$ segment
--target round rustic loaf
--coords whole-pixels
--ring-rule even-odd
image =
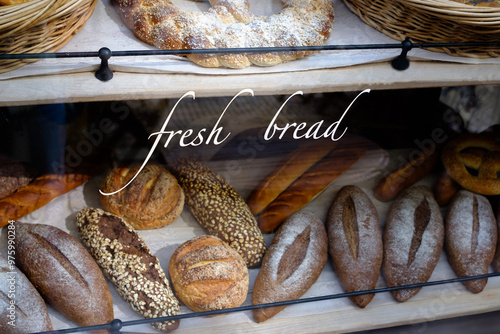
[[[105,210],[121,217],[136,229],[154,229],[163,227],[175,221],[180,215],[184,206],[184,192],[173,175],[164,168],[156,164],[148,164],[140,171],[141,165],[136,165],[129,167],[119,167],[114,169],[109,172],[103,181],[101,187],[101,192],[106,193],[112,193],[120,190],[119,192],[109,195],[101,193],[100,198],[101,204]]]
[[[249,283],[249,274],[244,260],[238,253],[217,237],[205,235],[207,236],[196,237],[184,243],[178,247],[172,256],[169,265],[169,273],[176,296],[187,306],[194,311],[199,312],[231,308],[240,306],[246,299]]]

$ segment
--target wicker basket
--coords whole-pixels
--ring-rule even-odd
[[[93,12],[98,0],[32,0],[28,2],[16,5],[0,6],[0,54],[34,53],[55,52],[70,41],[72,37],[82,29]],[[37,59],[15,60],[0,60],[0,73],[4,73],[15,69],[32,62]]]
[[[447,0],[343,0],[351,11],[360,17],[364,22],[388,36],[397,40],[401,41],[408,37],[414,43],[435,43],[478,42],[483,43],[500,42],[500,8],[477,7]],[[483,58],[500,57],[500,47],[469,46],[467,47],[450,47],[428,48],[433,51],[445,52],[450,55]]]

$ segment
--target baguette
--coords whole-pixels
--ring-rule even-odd
[[[11,220],[17,220],[42,207],[49,203],[57,197],[62,195],[86,182],[91,176],[87,174],[46,174],[36,178],[29,184],[19,189],[10,196],[0,200],[0,227],[4,226]]]
[[[445,248],[449,263],[458,277],[465,277],[479,275],[488,273],[489,266],[492,262],[494,257],[497,240],[497,225],[492,208],[486,197],[466,190],[460,190],[453,198],[447,209],[446,216],[446,233]],[[478,293],[482,291],[487,283],[487,278],[462,282],[468,289],[474,293]]]
[[[432,153],[428,154],[422,151],[418,156],[392,172],[387,176],[380,180],[374,192],[375,197],[379,200],[385,202],[392,200],[402,191],[413,185],[434,170],[438,164],[439,160],[439,152],[436,148]]]
[[[234,188],[220,176],[200,162],[189,158],[181,158],[174,163],[173,169],[185,194],[186,202],[192,214],[207,234],[220,238],[241,255],[249,268],[258,267],[267,248],[262,234],[248,206]]]
[[[37,332],[52,331],[53,329],[47,308],[44,301],[36,289],[26,277],[15,265],[11,264],[4,258],[0,256],[0,311],[0,333],[21,334],[32,332]]]
[[[316,282],[326,264],[328,255],[328,244],[326,231],[323,223],[314,213],[303,210],[292,214],[277,231],[263,260],[262,265],[255,282],[252,297],[252,304],[257,305],[299,299]],[[254,319],[258,322],[262,322],[267,320],[283,310],[285,306],[252,309]]]
[[[113,304],[110,291],[102,273],[92,258],[82,245],[73,237],[60,229],[53,226],[40,224],[31,224],[15,222],[16,240],[16,263],[20,269],[33,284],[47,303],[53,307],[66,317],[81,326],[101,325],[111,322],[113,318]]]
[[[351,292],[374,289],[379,278],[383,255],[382,234],[376,209],[369,197],[359,188],[351,185],[343,187],[337,194],[328,212],[327,219],[327,229],[329,244],[329,250],[334,268],[346,292]],[[351,301],[361,308],[366,307],[373,298],[373,293],[349,297]]]
[[[127,301],[134,311],[148,319],[177,315],[180,311],[178,302],[170,288],[166,275],[160,265],[159,259],[152,255],[148,247],[136,231],[127,223],[119,217],[99,209],[86,208],[77,214],[76,223],[81,241],[89,251],[106,276],[114,285],[121,296]],[[168,332],[178,328],[179,320],[172,321],[156,322],[150,324],[156,329],[163,332]]]
[[[356,163],[364,154],[366,150],[365,143],[361,140],[354,139],[354,140],[341,141],[336,148],[331,151],[323,160],[319,162],[304,173],[263,210],[258,218],[258,225],[263,233],[269,233],[277,229],[286,218],[304,207],[321,193],[341,175]]]
[[[384,256],[382,270],[389,287],[399,287],[405,285],[427,282],[431,275],[439,259],[443,247],[444,237],[444,225],[440,209],[429,187],[420,185],[411,187],[403,191],[391,205],[388,212],[383,236],[384,248]],[[403,289],[390,291],[397,301],[405,301],[417,294],[422,288]]]
[[[441,206],[447,205],[453,197],[461,188],[450,176],[446,171],[443,171],[436,182],[434,186],[434,195],[438,204]]]
[[[324,140],[322,141],[314,141],[300,146],[287,155],[278,165],[274,170],[270,173],[256,186],[247,199],[247,203],[253,215],[257,215],[294,181],[298,178],[312,166],[320,160],[334,148],[337,142],[330,140]]]

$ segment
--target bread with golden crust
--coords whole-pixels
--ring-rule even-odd
[[[86,182],[91,175],[83,173],[69,173],[65,174],[47,174],[37,177],[29,184],[19,189],[11,195],[0,200],[0,227],[5,226],[11,220],[16,220],[25,216],[49,203],[57,197],[64,194]]]
[[[330,37],[334,15],[332,0],[286,0],[280,13],[269,16],[258,16],[251,13],[248,0],[210,0],[211,7],[205,12],[180,9],[169,0],[114,0],[118,11],[123,20],[139,39],[160,49],[176,50],[195,49],[274,47],[320,46]],[[311,52],[299,51],[285,51],[287,52],[213,54],[188,54],[187,57],[196,64],[206,67],[244,68],[252,65],[269,66],[304,57]]]
[[[139,164],[126,167],[117,167],[108,172],[101,185],[100,202],[104,210],[108,211],[123,218],[137,230],[161,228],[175,221],[180,215],[184,206],[184,192],[173,175],[163,167],[157,164],[149,163],[142,170]],[[122,189],[122,190],[116,193],[108,195],[102,193],[112,193]],[[132,183],[128,184],[133,179]]]
[[[195,312],[200,312],[238,307],[246,300],[249,284],[249,274],[244,260],[238,253],[217,237],[206,235],[188,240],[178,247],[171,257],[169,264],[169,273],[175,294],[185,305]]]

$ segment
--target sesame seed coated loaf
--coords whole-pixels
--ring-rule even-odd
[[[174,296],[164,272],[157,258],[153,256],[144,241],[134,229],[119,217],[99,209],[87,208],[77,213],[76,222],[80,238],[106,276],[114,285],[119,293],[137,313],[148,319],[175,315],[179,314],[179,303]],[[176,329],[179,324],[179,320],[173,321],[158,322],[150,324],[156,329],[165,332]]]
[[[193,215],[203,228],[207,234],[220,238],[241,255],[250,269],[259,266],[266,251],[266,245],[262,234],[255,219],[246,203],[233,187],[219,175],[200,162],[189,158],[181,158],[174,163],[173,168],[179,182],[184,190],[187,203]]]

